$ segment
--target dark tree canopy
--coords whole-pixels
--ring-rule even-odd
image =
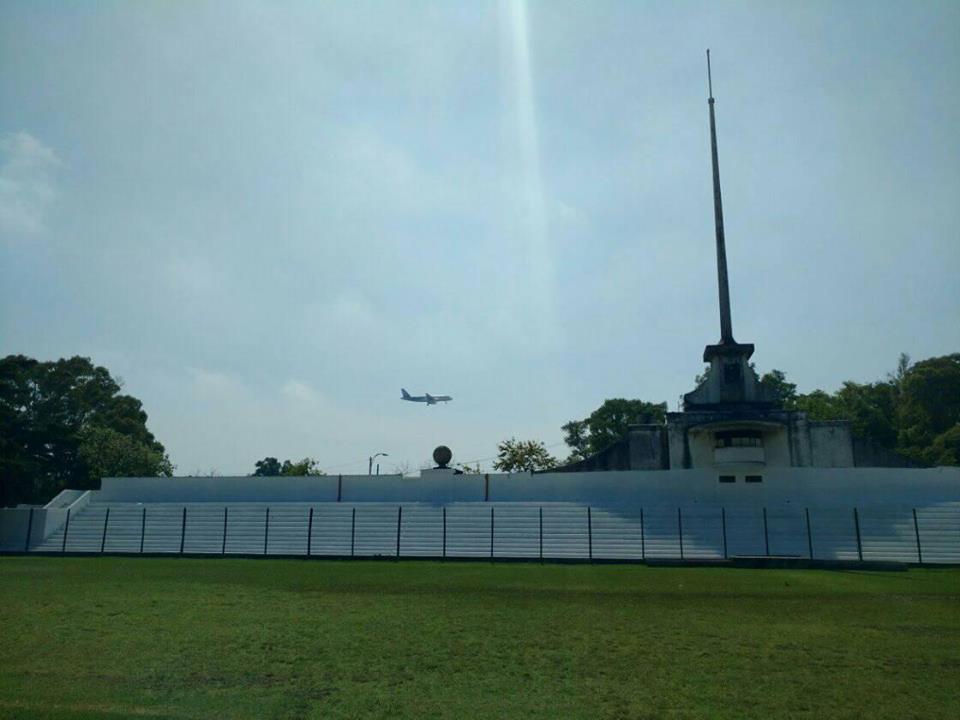
[[[268,476],[266,477],[280,476],[282,468],[280,461],[277,458],[268,456],[263,459],[256,462],[254,476]]]
[[[582,420],[571,421],[562,426],[565,442],[571,449],[571,455],[568,461],[577,461],[603,450],[624,437],[627,433],[630,425],[641,423],[663,423],[666,417],[667,403],[652,403],[636,399],[630,400],[617,398],[607,400],[588,417]]]
[[[775,369],[762,376],[760,380],[762,384],[772,389],[774,393],[781,401],[786,409],[795,409],[797,394],[797,387],[795,383],[788,382],[784,372]]]
[[[173,469],[163,447],[146,428],[147,415],[138,399],[121,393],[121,385],[105,368],[93,365],[89,358],[77,357],[50,362],[42,362],[20,355],[11,355],[0,360],[0,506],[28,502],[37,503],[47,501],[63,488],[89,489],[98,487],[101,477],[111,475],[171,475]]]
[[[897,452],[917,462],[932,465],[960,465],[960,354],[952,354],[911,364],[908,356],[901,354],[895,371],[884,380],[871,383],[844,382],[836,392],[830,393],[818,389],[806,394],[796,394],[794,384],[786,382],[783,372],[774,370],[763,377],[763,381],[788,390],[784,396],[785,407],[806,412],[811,420],[849,420],[854,437]]]
[[[319,468],[316,460],[306,457],[296,463],[286,459],[281,463],[277,458],[268,456],[261,460],[256,461],[253,476],[264,476],[268,477],[283,476],[319,476],[325,474]]]

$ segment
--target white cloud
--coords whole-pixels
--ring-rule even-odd
[[[46,215],[57,194],[55,180],[56,171],[64,164],[54,150],[26,132],[16,132],[0,136],[0,232],[4,235],[34,235],[42,232],[45,228]]]
[[[187,371],[193,381],[195,390],[205,395],[233,395],[240,394],[243,389],[238,379],[227,374],[188,366]]]

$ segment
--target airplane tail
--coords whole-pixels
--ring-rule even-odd
[[[401,388],[402,395],[402,399],[410,399],[411,396],[409,394],[405,389]]]

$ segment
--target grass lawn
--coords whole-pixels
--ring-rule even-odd
[[[958,718],[960,712],[960,569],[914,569],[907,572],[873,572],[475,563],[0,557],[0,718],[174,717],[179,718],[881,718]]]

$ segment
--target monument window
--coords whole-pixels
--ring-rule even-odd
[[[737,478],[733,475],[719,475],[719,483],[734,483]]]
[[[763,480],[762,476],[758,475],[746,475],[745,478],[745,482],[750,483],[759,483]]]
[[[720,431],[715,434],[715,448],[740,447],[762,447],[762,435],[759,431],[753,430],[735,430],[731,431]]]

